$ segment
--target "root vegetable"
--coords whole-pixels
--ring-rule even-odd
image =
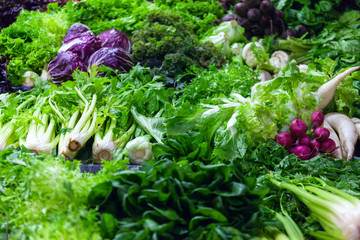
[[[246,18],[239,18],[237,21],[240,26],[246,29],[250,29],[252,25],[252,23]],[[244,35],[246,33],[245,31]]]
[[[259,9],[255,8],[252,8],[248,10],[247,15],[248,19],[252,22],[257,22],[259,21],[261,17],[261,13]]]
[[[272,78],[271,74],[267,71],[265,70],[261,70],[261,73],[259,77],[258,77],[261,82],[264,82],[272,79]]]
[[[324,153],[328,153],[332,154],[336,148],[336,144],[332,139],[329,139],[325,140],[325,141],[321,143],[321,151]]]
[[[273,3],[267,0],[265,0],[261,2],[260,7],[261,13],[265,15],[270,15],[275,9]]]
[[[329,130],[330,133],[329,138],[333,140],[338,148],[337,147],[333,153],[333,156],[336,158],[345,160],[346,153],[343,154],[343,152],[341,144],[338,136],[334,129],[331,127],[327,121],[324,121],[324,127]]]
[[[320,153],[319,150],[313,149],[312,153],[311,154],[311,158],[313,158],[319,154]]]
[[[296,26],[295,32],[295,36],[299,38],[303,36],[304,34],[308,32],[308,29],[303,25],[300,25]]]
[[[291,133],[289,132],[282,132],[278,134],[277,134],[275,138],[275,141],[281,145],[286,149],[289,149],[291,145],[293,140],[292,141]]]
[[[271,19],[270,16],[264,15],[262,15],[259,21],[260,26],[264,27],[264,28],[269,26],[270,24]]]
[[[320,141],[324,141],[328,139],[330,134],[330,132],[327,128],[323,127],[319,127],[315,129],[314,134],[316,138]]]
[[[290,59],[288,54],[283,51],[281,51],[280,50],[272,53],[270,60],[269,58],[270,63],[273,67],[278,69],[282,69],[289,63]]]
[[[283,34],[283,38],[294,37],[295,36],[295,32],[291,29],[286,29]],[[300,73],[301,72],[302,72],[300,68],[299,66]]]
[[[290,130],[291,134],[294,138],[298,138],[303,137],[306,133],[307,129],[307,125],[306,124],[303,120],[299,119],[295,119],[290,125]]]
[[[256,58],[254,53],[251,49],[252,44],[255,44],[255,46],[260,48],[264,49],[262,45],[260,43],[256,42],[255,43],[249,42],[251,43],[246,44],[243,49],[242,53],[242,57],[245,61],[245,62],[248,66],[253,68],[257,66],[259,63]]]
[[[223,22],[234,20],[236,20],[236,16],[232,14],[229,14],[225,15],[222,19]]]
[[[315,129],[319,127],[323,124],[324,120],[324,114],[320,111],[314,111],[311,116],[311,128],[314,129]]]
[[[233,9],[234,13],[241,17],[247,17],[247,13],[248,9],[244,3],[238,3],[236,4],[235,4]]]
[[[261,1],[259,0],[243,0],[243,2],[246,6],[250,8],[254,8],[258,7]]]
[[[331,80],[320,86],[317,92],[318,95],[322,100],[318,107],[319,110],[322,110],[329,104],[333,97],[336,89],[342,80],[353,72],[359,69],[360,67],[360,66],[356,66],[348,69],[342,73],[339,74]]]
[[[359,135],[358,134],[358,138],[360,138],[360,119],[358,118],[353,118],[351,119],[355,126],[357,130]]]
[[[300,146],[296,146],[293,150],[293,153],[297,156],[302,160],[307,160],[311,158],[311,154],[312,152],[309,146],[302,145],[298,145]]]
[[[311,138],[308,136],[306,135],[300,138],[300,143],[301,145],[305,145],[310,146],[311,142]]]
[[[315,139],[312,140],[310,145],[313,150],[319,150],[321,148],[321,144],[319,140]]]
[[[327,121],[332,128],[338,133],[341,144],[341,145],[346,153],[346,160],[350,160],[352,157],[355,149],[355,145],[357,141],[358,137],[358,132],[355,126],[355,125],[350,118],[343,114],[335,113],[329,113],[325,115],[325,121]]]

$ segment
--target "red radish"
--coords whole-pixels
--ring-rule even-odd
[[[291,133],[289,132],[282,132],[278,134],[275,137],[275,141],[284,147],[285,149],[289,149],[291,145],[293,140],[291,136]]]
[[[302,137],[306,134],[307,130],[307,126],[305,122],[300,119],[295,119],[290,125],[290,130],[291,134],[294,138],[298,138]]]
[[[323,124],[324,120],[324,113],[323,115],[322,111],[314,111],[311,116],[311,128],[314,129],[318,128],[319,127]]]
[[[321,144],[319,140],[315,139],[313,139],[310,145],[312,149],[317,150],[319,150],[321,148]]]
[[[311,138],[308,136],[306,135],[300,138],[300,144],[298,145],[305,145],[310,146],[311,142]]]
[[[312,152],[309,146],[303,145],[298,145],[300,146],[296,146],[293,150],[293,153],[297,156],[302,160],[307,160],[311,158],[311,152]]]
[[[319,153],[319,150],[313,150],[311,154],[311,158],[313,158],[318,155],[319,155],[320,151]]]
[[[324,141],[329,138],[330,134],[330,132],[327,128],[323,127],[319,127],[317,128],[316,128],[314,132],[314,136],[321,142]]]
[[[294,151],[295,147],[291,147],[289,150],[290,155],[291,154],[295,152]]]
[[[332,153],[336,148],[336,144],[332,139],[328,138],[328,139],[321,143],[321,152],[326,153]]]

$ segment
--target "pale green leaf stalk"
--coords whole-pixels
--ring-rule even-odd
[[[110,123],[111,124],[105,125],[95,133],[95,136],[93,146],[93,157],[97,163],[100,163],[102,159],[109,160],[113,159],[113,154],[112,154],[115,150],[124,148],[126,144],[135,131],[136,129],[136,124],[132,124],[129,129],[125,132],[117,135],[121,137],[116,138],[116,136],[113,131],[116,126],[116,119],[109,119]]]
[[[294,193],[311,211],[314,214],[325,231],[323,232],[319,232],[309,233],[317,239],[325,240],[329,239],[338,240],[356,240],[360,239],[360,200],[338,189],[325,185],[323,186],[324,190],[317,186],[305,186],[303,189],[291,183],[281,182],[271,179],[271,181],[279,187],[284,188]]]
[[[278,219],[283,225],[287,234],[291,240],[304,240],[304,237],[301,231],[297,225],[289,215],[282,209],[283,213],[284,214],[278,213],[276,213],[276,219]]]
[[[290,237],[289,237],[278,229],[278,228],[270,226],[266,226],[264,230],[264,236],[262,236],[261,235],[260,240],[297,240],[296,238],[294,239]]]
[[[59,146],[58,151],[58,155],[64,155],[67,160],[73,160],[78,152],[85,144],[89,139],[89,138],[95,134],[97,115],[96,111],[95,106],[97,99],[96,93],[94,94],[90,103],[86,100],[80,91],[76,87],[75,89],[85,104],[85,108],[79,120],[77,121],[79,111],[77,111],[73,114],[68,123],[63,125],[63,129],[73,129],[68,131],[60,136]]]
[[[36,153],[36,154],[44,152],[49,154],[52,148],[56,147],[59,141],[59,136],[55,136],[55,122],[54,118],[49,117],[49,114],[41,114],[39,108],[34,112],[34,116],[40,120],[40,122],[36,122],[34,119],[31,123],[25,140],[20,138],[20,145],[23,145],[31,151]]]
[[[142,137],[138,137],[127,143],[125,149],[128,154],[129,159],[131,164],[141,165],[141,164],[151,160],[153,156],[152,147],[150,140],[149,141],[150,136],[140,136]]]
[[[15,127],[14,121],[10,121],[5,124],[0,123],[0,151],[2,151],[8,148],[15,143],[13,136],[14,135]]]

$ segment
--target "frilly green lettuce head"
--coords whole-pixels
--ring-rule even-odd
[[[253,102],[257,102],[269,109],[274,116],[276,123],[281,130],[286,130],[286,126],[287,126],[302,113],[300,117],[302,119],[309,125],[310,121],[311,113],[316,110],[320,100],[318,96],[315,93],[319,86],[321,85],[320,78],[316,78],[299,71],[295,61],[293,61],[284,69],[284,73],[281,76],[269,81],[258,83],[252,89],[251,98]]]
[[[230,21],[226,21],[220,24],[213,32],[214,35],[216,35],[222,32],[228,35],[230,43],[235,43],[240,41],[245,42],[247,41],[243,35],[245,31],[245,29],[240,26],[236,21],[237,20],[232,20]]]

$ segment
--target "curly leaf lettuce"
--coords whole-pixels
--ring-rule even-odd
[[[317,107],[320,102],[320,98],[315,93],[318,88],[324,82],[323,78],[303,73],[300,73],[293,60],[284,70],[284,74],[281,76],[270,81],[262,82],[254,86],[252,90],[251,101],[259,103],[270,110],[274,117],[277,125],[285,130],[284,128],[290,124],[290,122],[297,118],[303,110],[303,114],[299,117],[309,124],[311,114]]]
[[[4,55],[8,59],[7,75],[12,84],[16,86],[21,85],[24,80],[21,78],[25,71],[34,71],[40,75],[42,70],[50,60],[56,56],[58,48],[61,46],[61,42],[70,24],[66,12],[55,4],[49,4],[47,12],[34,11],[30,12],[26,11],[22,11],[18,17],[16,22],[7,28],[3,29],[0,35],[0,55]]]

